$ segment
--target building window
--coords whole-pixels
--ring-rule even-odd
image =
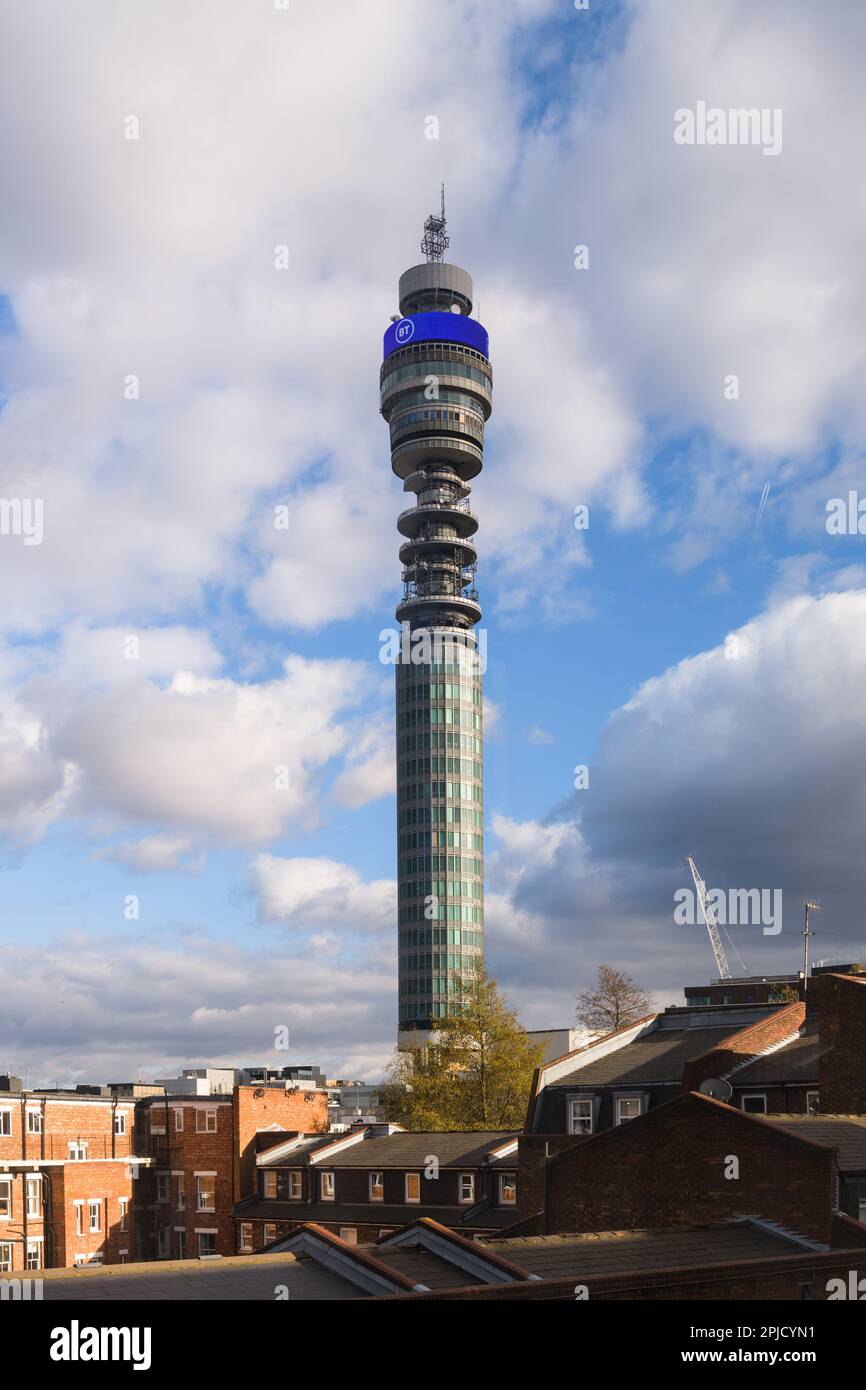
[[[820,1113],[819,1106],[819,1093],[816,1089],[815,1091],[808,1091],[806,1095],[806,1113],[809,1115],[817,1115]]]
[[[186,1206],[185,1197],[185,1178],[183,1174],[177,1174],[177,1211],[184,1211]]]
[[[165,1121],[165,1114],[163,1109],[152,1108],[149,1113],[149,1131],[152,1136],[160,1136],[166,1134]]]
[[[405,1174],[405,1201],[408,1203],[415,1203],[420,1202],[421,1195],[420,1190],[420,1174],[415,1172]]]
[[[592,1099],[570,1099],[569,1103],[568,1132],[572,1134],[591,1134],[593,1128],[592,1105]]]
[[[12,1243],[8,1242],[0,1242],[0,1272],[12,1272]]]
[[[265,1223],[264,1228],[264,1235],[263,1237],[265,1246],[269,1245],[275,1241],[277,1237],[277,1228],[275,1223]]]
[[[357,1244],[357,1228],[351,1227],[340,1227],[339,1235],[341,1240],[351,1244]]]
[[[754,1093],[752,1094],[743,1095],[741,1105],[744,1112],[755,1114],[767,1114],[767,1100],[766,1093]]]
[[[186,1232],[182,1229],[177,1229],[176,1231],[178,1259],[182,1259],[186,1258]]]
[[[459,1200],[461,1204],[470,1204],[474,1203],[475,1197],[475,1175],[472,1173],[463,1173],[459,1175]]]
[[[80,1201],[74,1202],[75,1218],[75,1232],[78,1237],[84,1234],[84,1203]]]
[[[216,1255],[216,1232],[198,1232],[198,1252],[200,1257],[212,1255]]]
[[[125,1136],[126,1132],[126,1122],[127,1120],[126,1113],[122,1111],[116,1111],[114,1117],[114,1132],[115,1136]]]
[[[101,1208],[101,1204],[100,1200],[88,1200],[88,1226],[90,1233],[98,1233],[101,1228],[101,1220],[100,1216]]]
[[[214,1108],[196,1109],[196,1133],[217,1133],[217,1110]]]
[[[168,1203],[170,1199],[170,1174],[160,1173],[157,1176],[157,1201],[161,1203]]]
[[[182,1132],[184,1127],[184,1113],[183,1108],[178,1107],[174,1109],[174,1124],[175,1132]]]
[[[263,1185],[264,1197],[268,1199],[274,1199],[277,1195],[277,1174],[273,1171],[266,1171],[263,1176]]]
[[[11,1123],[11,1111],[8,1107],[0,1110],[0,1137],[10,1136],[12,1132]]]
[[[378,1171],[374,1171],[369,1173],[369,1200],[375,1202],[380,1202],[384,1200],[384,1194],[383,1177],[382,1173]]]
[[[251,1253],[253,1249],[253,1228],[252,1223],[241,1223],[240,1228],[240,1253]]]
[[[26,1212],[28,1217],[39,1217],[41,1213],[42,1181],[40,1177],[28,1177],[26,1181]]]
[[[170,1254],[170,1231],[168,1227],[159,1227],[157,1234],[157,1252],[158,1258],[167,1258]]]
[[[618,1125],[640,1116],[641,1112],[641,1101],[639,1097],[617,1097],[615,1102],[616,1108],[616,1118],[615,1123]]]
[[[290,1200],[300,1201],[302,1197],[302,1172],[299,1170],[290,1170],[288,1174],[288,1196]]]
[[[68,1145],[68,1161],[85,1161],[87,1157],[88,1144],[87,1141],[70,1141]]]
[[[42,1112],[37,1110],[27,1110],[27,1132],[30,1134],[41,1135],[43,1131]]]
[[[499,1199],[500,1205],[515,1205],[517,1200],[517,1192],[516,1173],[511,1172],[499,1174]]]
[[[129,1198],[119,1198],[119,1211],[120,1215],[119,1228],[120,1232],[126,1232],[128,1228],[128,1208]]]
[[[7,1177],[2,1177],[0,1180],[0,1219],[7,1220],[11,1218],[12,1212],[12,1179]]]
[[[29,1239],[26,1244],[25,1266],[27,1270],[38,1270],[42,1268],[42,1242]]]
[[[335,1197],[335,1176],[333,1171],[322,1171],[320,1177],[320,1192],[321,1200],[326,1201],[333,1201]]]
[[[196,1179],[196,1207],[198,1211],[215,1210],[215,1183],[213,1175],[198,1175]]]

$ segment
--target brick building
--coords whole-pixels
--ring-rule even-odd
[[[287,1090],[285,1085],[235,1086],[230,1094],[169,1094],[140,1099],[137,1106],[141,1150],[153,1160],[142,1199],[142,1259],[181,1259],[212,1255],[230,1256],[236,1250],[232,1216],[234,1203],[255,1192],[256,1136],[261,1130],[279,1134],[327,1129],[327,1094],[318,1090]]]
[[[135,1150],[135,1102],[114,1097],[107,1088],[91,1087],[68,1091],[23,1090],[15,1077],[2,1077],[0,1081],[0,1274],[93,1262],[120,1264],[138,1258],[134,1214],[141,1177],[148,1161]]]
[[[430,1216],[442,1224],[477,1236],[510,1225],[517,1216],[517,1135],[511,1132],[407,1132],[396,1126],[375,1126],[341,1135],[295,1136],[274,1145],[271,1135],[260,1135],[257,1193],[236,1205],[234,1216],[238,1227],[238,1249],[249,1253],[266,1247],[303,1224],[312,1222],[351,1243],[373,1240],[417,1217]]]

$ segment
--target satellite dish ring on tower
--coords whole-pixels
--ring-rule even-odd
[[[700,1093],[722,1102],[727,1102],[733,1094],[733,1088],[727,1080],[711,1078],[702,1082],[698,1088]]]

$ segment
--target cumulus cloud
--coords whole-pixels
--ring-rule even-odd
[[[539,1018],[537,991],[567,1008],[575,990],[590,983],[599,960],[612,959],[659,990],[675,982],[698,983],[716,973],[703,928],[674,925],[673,893],[692,884],[682,860],[691,853],[710,887],[782,889],[784,927],[780,936],[766,937],[758,927],[730,928],[729,938],[751,972],[798,970],[801,959],[802,904],[807,895],[822,901],[820,956],[861,958],[866,947],[860,906],[866,887],[861,835],[866,809],[866,733],[862,694],[866,681],[866,590],[784,599],[733,633],[725,644],[682,661],[648,681],[609,720],[599,739],[589,784],[547,824],[493,818],[494,846],[487,867],[495,887],[486,904],[491,963],[534,1018]],[[731,946],[731,967],[741,969]],[[551,981],[563,982],[551,997]]]
[[[396,915],[396,884],[391,880],[364,882],[358,872],[349,865],[325,858],[283,858],[264,854],[256,857],[252,866],[251,881],[256,900],[259,920],[266,922],[283,922],[295,929],[312,930],[327,926],[344,935],[351,934],[357,939],[367,933],[393,929]]]

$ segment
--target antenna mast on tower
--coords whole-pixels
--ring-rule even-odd
[[[444,182],[441,186],[441,212],[439,216],[432,214],[427,218],[424,224],[424,236],[422,240],[421,247],[428,263],[443,261],[445,252],[450,244],[450,239],[445,233],[446,224]]]

